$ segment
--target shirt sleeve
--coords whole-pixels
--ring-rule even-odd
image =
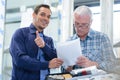
[[[42,49],[45,55],[47,55],[44,57],[48,60],[50,60],[56,57],[57,57],[57,55],[56,50],[54,46],[53,39],[52,38],[48,38],[50,39],[46,41],[48,42],[45,43],[45,47],[43,48]]]
[[[107,35],[103,35],[105,36],[102,36],[101,41],[101,45],[103,58],[102,62],[99,63],[99,68],[100,68],[107,71],[107,70],[111,69],[111,67],[114,63],[113,62],[115,58],[115,55],[114,54],[112,45]]]

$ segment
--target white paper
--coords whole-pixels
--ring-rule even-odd
[[[50,74],[62,73],[61,70],[61,66],[58,68],[51,68],[50,70]]]
[[[57,46],[57,52],[58,58],[62,59],[64,61],[63,66],[66,66],[64,67],[74,65],[76,63],[77,59],[80,55],[82,55],[80,43],[80,39],[79,38],[71,41],[67,41],[62,43],[59,43]]]

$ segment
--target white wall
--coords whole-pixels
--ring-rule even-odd
[[[4,30],[4,26],[5,12],[5,0],[0,0],[0,76],[2,71],[1,68],[2,70],[2,65],[1,67],[2,63],[2,59],[3,45],[3,40]]]

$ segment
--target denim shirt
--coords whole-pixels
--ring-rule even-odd
[[[36,29],[34,25],[32,23],[29,27],[21,28],[17,30],[16,31],[13,36],[11,42],[10,49],[10,53],[12,57],[12,62],[13,66],[12,73],[12,79],[10,80],[40,80],[40,73],[39,71],[41,70],[48,69],[49,61],[54,58],[57,57],[56,50],[54,47],[53,40],[52,38],[47,36],[43,35],[45,43],[45,47],[43,48],[42,49],[43,53],[44,51],[45,57],[46,62],[41,62],[37,59],[38,51],[38,47],[35,42],[34,39],[35,41],[36,35]]]

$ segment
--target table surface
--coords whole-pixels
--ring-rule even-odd
[[[75,77],[68,79],[65,80],[120,80],[120,75],[112,73],[106,73],[102,71],[99,72],[101,73],[94,75],[87,75]]]

